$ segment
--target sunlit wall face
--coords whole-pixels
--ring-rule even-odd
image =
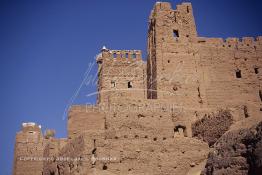
[[[96,91],[96,83],[86,83],[84,79],[87,72],[92,78],[96,77],[97,69],[95,58],[100,51],[103,45],[111,49],[137,49],[142,50],[143,58],[146,58],[148,16],[155,2],[154,0],[142,1],[137,0],[123,1],[69,1],[56,0],[38,1],[28,0],[24,1],[18,0],[0,1],[0,81],[1,108],[0,113],[2,125],[0,134],[1,144],[1,157],[0,161],[1,167],[0,174],[11,174],[15,139],[15,135],[21,128],[21,123],[32,121],[42,125],[42,129],[51,128],[56,129],[56,137],[66,137],[66,111],[71,104],[85,103],[95,103],[96,96],[85,96]],[[258,0],[249,1],[245,0],[192,0],[193,9],[197,30],[199,36],[228,38],[227,37],[255,36],[262,35],[262,2]],[[170,1],[173,7],[182,1]]]

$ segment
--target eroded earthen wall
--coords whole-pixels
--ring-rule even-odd
[[[218,38],[205,38],[197,36],[191,4],[186,2],[178,5],[176,10],[171,9],[170,3],[157,3],[154,8],[150,16],[148,38],[148,66],[148,87],[153,87],[153,90],[157,90],[157,99],[169,99],[173,102],[182,107],[193,108],[197,110],[206,108],[233,107],[246,106],[246,112],[251,113],[248,115],[261,115],[260,109],[261,107],[261,93],[262,37],[253,38],[247,37],[241,39],[233,38],[229,38],[225,40]],[[152,94],[148,97],[156,98]]]
[[[40,161],[39,158],[43,157],[43,152],[45,144],[43,140],[43,138],[41,130],[38,125],[36,125],[32,123],[29,125],[25,124],[23,124],[22,130],[16,135],[15,152],[13,170],[13,174],[16,175],[33,175],[37,174],[41,175],[43,171],[43,161]]]
[[[96,132],[102,130],[104,130],[105,126],[105,115],[103,111],[101,112],[100,113],[98,108],[94,106],[80,105],[74,105],[76,106],[71,106],[68,117],[68,138],[73,138],[87,131],[92,131]]]
[[[141,51],[134,50],[130,51],[120,50],[110,50],[104,49],[100,55],[98,55],[97,60],[99,66],[98,83],[98,103],[104,103],[105,105],[109,104],[112,98],[119,98],[126,97],[136,99],[146,99],[146,80],[146,65],[142,60]]]

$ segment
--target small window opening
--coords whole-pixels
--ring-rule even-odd
[[[128,88],[132,88],[133,86],[131,81],[129,81],[128,84]]]
[[[157,138],[156,137],[152,140],[157,141]]]
[[[116,58],[117,56],[117,54],[115,53],[113,53],[113,58]]]
[[[200,89],[200,87],[197,87],[198,93],[198,97],[201,98]]]
[[[259,69],[256,67],[254,68],[255,74],[258,74],[259,73]]]
[[[242,77],[241,74],[241,70],[236,70],[236,78],[241,78]]]
[[[57,165],[57,169],[58,175],[62,174],[62,173],[61,169],[59,165]],[[42,173],[42,175],[43,175],[43,174]]]
[[[178,90],[178,88],[175,84],[175,86],[173,86],[173,90],[176,91]]]
[[[92,151],[92,154],[95,154],[96,153],[96,149],[95,147]]]
[[[247,106],[244,106],[244,107],[243,111],[244,109],[244,114],[245,118],[248,118],[249,116]]]
[[[136,59],[136,54],[134,52],[132,55],[133,60],[135,57]]]
[[[175,37],[179,37],[179,33],[178,30],[173,30],[173,36]]]
[[[170,60],[169,60],[166,62],[170,63]]]
[[[94,147],[96,147],[96,139],[93,140]]]
[[[72,163],[69,164],[70,171],[70,173],[73,169],[75,165]]]
[[[103,170],[107,170],[107,167],[104,163],[103,168]]]
[[[206,43],[206,41],[204,40],[199,40],[198,43]]]
[[[189,7],[188,5],[187,7],[187,13],[189,13],[190,12]]]
[[[175,135],[184,136],[186,136],[186,127],[181,125],[177,125],[174,129],[174,131]]]
[[[262,103],[262,91],[260,89],[259,91],[259,96]]]
[[[115,81],[111,81],[111,86],[112,88],[116,87],[116,82]]]

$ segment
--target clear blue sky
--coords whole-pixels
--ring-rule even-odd
[[[145,58],[148,16],[155,2],[154,0],[138,0],[122,1],[80,0],[39,0],[0,0],[0,6],[0,96],[0,106],[1,128],[0,137],[1,141],[0,150],[0,175],[7,175],[11,174],[16,131],[20,130],[22,122],[33,121],[42,125],[44,129],[48,127],[56,129],[58,137],[66,137],[66,119],[63,121],[63,114],[72,97],[80,85],[88,65],[94,61],[94,57],[104,45],[112,49],[141,49]],[[258,0],[192,0],[193,7],[198,33],[201,36],[215,37],[252,36],[262,35],[262,1]],[[73,103],[95,103],[95,96],[88,98],[84,95],[96,90],[95,85],[84,85]],[[171,1],[174,8],[180,1]],[[95,67],[90,72],[95,74]]]

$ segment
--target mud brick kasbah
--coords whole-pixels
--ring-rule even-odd
[[[67,138],[56,138],[53,130],[48,130],[43,134],[41,130],[41,126],[33,122],[23,123],[21,131],[17,132],[16,139],[13,171],[13,175],[149,175],[227,175],[261,174],[262,156],[262,85],[262,36],[237,38],[210,38],[198,36],[191,3],[177,4],[175,11],[168,2],[157,2],[154,6],[148,21],[147,56],[143,62],[141,50],[113,50],[103,47],[96,59],[98,66],[97,100],[96,105],[74,105],[69,108],[67,126],[68,134]]]

